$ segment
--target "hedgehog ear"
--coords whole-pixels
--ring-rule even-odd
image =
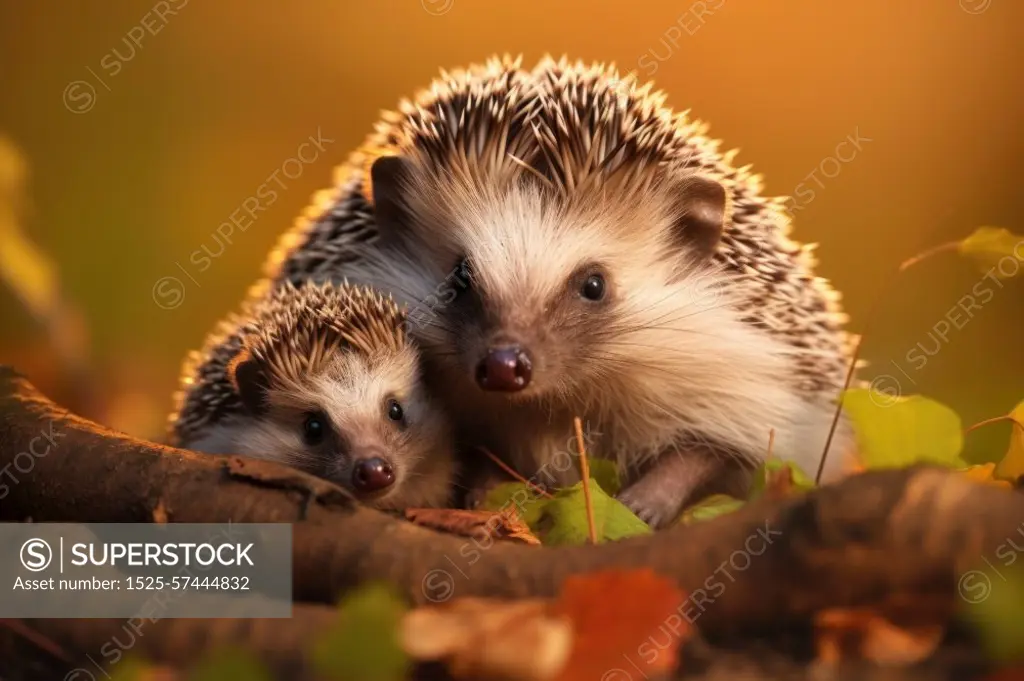
[[[403,194],[411,173],[408,162],[399,156],[383,156],[375,160],[370,169],[373,204],[375,217],[382,236],[387,237],[406,224],[407,212],[403,198]]]
[[[266,410],[266,398],[269,388],[265,374],[256,359],[252,357],[248,350],[243,350],[228,366],[229,379],[236,390],[245,408],[254,416],[258,416]]]
[[[678,190],[678,217],[674,225],[674,237],[679,244],[701,259],[710,257],[719,244],[726,224],[729,219],[729,198],[725,187],[718,181],[702,176],[690,176],[681,183]]]

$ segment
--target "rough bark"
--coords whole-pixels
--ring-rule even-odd
[[[74,681],[106,678],[105,673],[116,670],[121,661],[131,656],[140,656],[154,663],[175,667],[194,662],[207,653],[229,646],[238,646],[250,650],[280,678],[300,680],[316,678],[309,654],[312,642],[339,617],[337,612],[325,606],[301,605],[295,607],[292,619],[168,619],[153,621],[133,619],[22,619],[20,627],[7,629],[6,636],[12,640],[11,649],[24,654],[30,646],[45,654],[36,656],[36,664],[46,666],[45,675],[34,674],[26,677],[36,680],[53,678]],[[6,637],[0,627],[0,643]],[[84,670],[75,676],[74,670]]]
[[[819,609],[884,603],[893,614],[932,619],[947,615],[957,602],[957,574],[976,565],[1024,523],[1024,495],[970,482],[955,473],[927,467],[862,474],[791,500],[761,500],[723,517],[613,544],[565,548],[541,548],[505,543],[492,544],[441,534],[357,505],[341,488],[281,466],[234,457],[210,456],[149,443],[106,429],[57,407],[11,369],[0,367],[0,472],[0,521],[151,522],[159,505],[168,522],[293,522],[294,594],[299,601],[327,604],[368,579],[388,578],[414,603],[444,600],[453,596],[525,597],[554,595],[567,575],[599,569],[647,566],[675,579],[691,597],[685,611],[705,633],[716,634],[803,624]],[[712,579],[726,588],[711,590]]]

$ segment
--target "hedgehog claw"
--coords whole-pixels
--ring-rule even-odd
[[[674,512],[678,504],[662,497],[652,496],[645,493],[642,486],[634,485],[620,493],[616,498],[653,529],[659,529],[674,518]]]

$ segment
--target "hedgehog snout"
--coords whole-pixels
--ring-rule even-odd
[[[373,493],[383,491],[395,483],[395,473],[393,467],[385,458],[378,456],[359,459],[353,463],[351,480],[354,489],[361,493]]]
[[[528,386],[531,380],[533,363],[529,353],[519,345],[502,345],[489,348],[486,354],[476,367],[476,381],[483,390],[505,392],[516,392],[522,390]]]

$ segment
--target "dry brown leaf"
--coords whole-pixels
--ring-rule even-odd
[[[608,678],[630,678],[630,669],[642,669],[645,675],[655,675],[676,669],[678,646],[694,631],[684,615],[686,598],[673,580],[662,576],[650,569],[605,571],[569,577],[563,584],[561,596],[552,607],[552,613],[570,618],[575,632],[571,658],[559,677],[560,681],[586,680]]]
[[[163,498],[160,498],[157,503],[152,512],[152,518],[154,523],[159,524],[166,524],[168,521],[168,513]]]
[[[899,627],[877,612],[867,609],[833,609],[819,612],[815,618],[816,640],[819,660],[826,664],[835,664],[844,659],[866,659],[880,665],[897,666],[910,665],[926,658],[934,652],[944,635],[944,626],[938,625]]]
[[[538,599],[510,601],[494,599],[458,598],[442,606],[422,607],[408,612],[402,620],[401,635],[403,649],[413,658],[422,661],[445,660],[452,675],[464,679],[544,680],[553,678],[563,667],[568,658],[572,640],[572,630],[568,619],[550,615],[550,602]]]
[[[541,545],[540,540],[532,534],[528,526],[519,516],[515,507],[511,506],[499,511],[444,509],[407,509],[405,513],[407,519],[416,524],[451,533],[484,539],[513,540],[532,545]]]

